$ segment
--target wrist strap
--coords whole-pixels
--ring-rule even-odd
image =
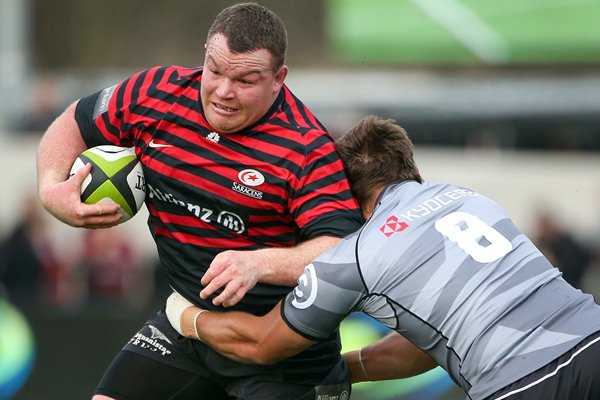
[[[360,365],[364,375],[367,381],[368,380],[369,380],[363,361],[362,356],[362,348],[358,351],[358,355],[359,363]]]
[[[200,310],[195,314],[193,323],[194,325],[194,330],[197,340],[204,342],[200,338],[198,333],[197,322],[198,317],[203,313],[209,311],[207,310]]]

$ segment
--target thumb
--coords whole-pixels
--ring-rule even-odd
[[[84,166],[75,171],[75,173],[70,175],[69,177],[73,182],[79,186],[82,184],[86,177],[90,174],[92,166],[91,163],[86,163]]]

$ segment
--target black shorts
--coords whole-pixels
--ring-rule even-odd
[[[244,364],[233,361],[217,353],[199,341],[185,338],[172,328],[164,312],[160,311],[141,328],[122,349],[106,371],[95,392],[119,400],[148,400],[171,399],[175,400],[200,399],[246,399],[250,400],[277,399],[310,399],[325,398],[345,400],[349,397],[351,389],[347,367],[340,354],[339,338],[337,334],[330,340],[315,345],[299,355],[269,366]]]
[[[549,400],[596,400],[600,399],[600,347],[600,331],[589,336],[569,351],[547,365],[497,392],[487,400],[528,400],[532,399]]]

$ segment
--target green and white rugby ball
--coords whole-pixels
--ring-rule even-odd
[[[81,187],[81,201],[88,204],[111,203],[120,205],[123,216],[120,222],[125,222],[135,215],[143,205],[146,194],[144,175],[141,163],[135,154],[133,148],[122,147],[110,145],[102,145],[87,149],[79,155],[73,164],[70,172],[71,176],[79,169],[83,167],[88,163],[92,164],[91,172],[84,180]]]

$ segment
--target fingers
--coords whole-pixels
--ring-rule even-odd
[[[200,292],[200,296],[203,300],[209,297],[225,284],[227,282],[217,279],[212,279],[209,284],[205,286],[205,288]]]
[[[118,220],[123,216],[123,212],[118,204],[110,203],[96,204],[82,204],[82,215],[98,221],[103,220],[111,220],[115,218]]]
[[[92,166],[88,163],[77,171],[65,181],[60,182],[48,185],[43,188],[43,204],[46,210],[56,217],[59,220],[73,227],[97,229],[111,227],[116,225],[122,221],[122,213],[118,204],[111,203],[99,204],[86,204],[81,202],[81,188],[82,184],[89,175]]]
[[[238,303],[243,297],[248,290],[238,281],[230,281],[225,287],[223,291],[219,295],[213,299],[212,303],[215,305],[220,306],[230,307]]]
[[[201,279],[201,284],[206,287],[199,293],[201,298],[205,299],[212,295],[216,291],[227,283],[227,280],[223,275],[229,263],[225,262],[223,255],[225,253],[219,253],[213,260],[211,264],[206,272]]]
[[[88,228],[104,228],[117,225],[123,215],[119,213],[120,207],[118,204],[86,204],[79,201],[77,206],[76,217],[79,221],[80,226]],[[82,184],[89,175],[91,171],[92,165],[87,163],[73,174],[69,179],[68,185],[71,185],[73,192],[73,196],[79,200],[80,194]]]
[[[237,304],[244,297],[248,290],[248,288],[240,288],[228,299],[223,302],[223,306],[227,307],[231,307]]]
[[[256,271],[256,266],[249,262],[247,252],[231,251],[226,251],[217,255],[213,260],[207,271],[201,279],[201,283],[205,287],[199,294],[202,299],[206,299],[214,295],[213,304],[219,306],[231,307],[236,304],[245,296],[248,291],[256,285],[258,278]],[[222,289],[220,293],[217,292]]]
[[[118,204],[88,204],[80,203],[77,213],[74,226],[82,227],[92,229],[97,229],[108,228],[117,225],[122,221],[123,213]]]
[[[211,267],[209,267],[209,268],[206,272],[201,279],[201,284],[205,286],[209,286],[209,285],[213,280],[216,276],[217,274],[213,272],[213,268]]]
[[[87,218],[84,227],[91,229],[102,229],[107,228],[118,225],[121,221],[122,217],[122,213],[113,213],[108,215],[104,214],[100,215],[95,215]]]
[[[213,280],[200,292],[200,298],[205,299],[217,292],[222,287],[224,287],[221,293],[220,293],[211,301],[214,305],[218,306],[222,305],[226,307],[232,306],[238,303],[248,291],[248,288],[243,285],[240,280],[230,280],[228,281],[220,277]]]
[[[205,289],[201,291],[200,296],[201,298],[206,299],[220,288],[224,286],[222,292],[217,295],[212,301],[213,305],[219,306],[230,307],[236,305],[246,294],[249,290],[250,286],[246,285],[240,280],[231,280],[226,283],[220,283],[220,281],[215,278]]]
[[[202,278],[201,281],[202,285],[206,286],[210,284],[213,280],[225,270],[225,265],[219,262],[220,255],[217,255]]]

